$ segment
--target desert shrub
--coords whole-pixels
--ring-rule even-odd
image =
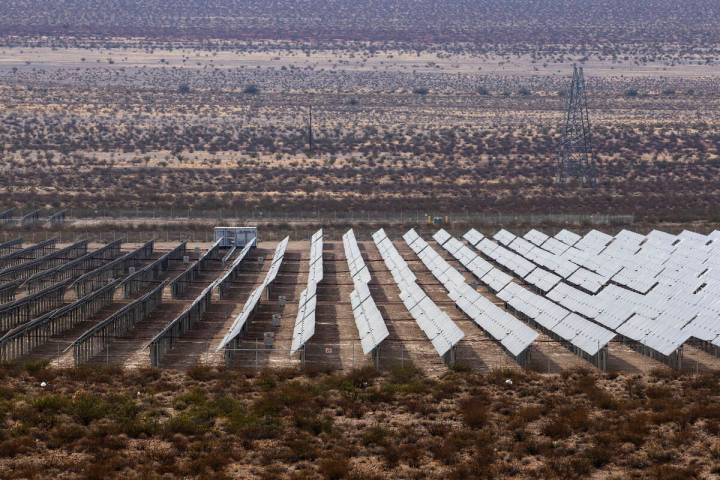
[[[476,428],[480,428],[486,425],[488,420],[488,405],[489,399],[485,396],[481,396],[478,395],[461,400],[459,404],[459,409],[464,421],[469,427]]]
[[[428,450],[436,460],[446,465],[450,465],[455,463],[459,452],[456,447],[452,442],[448,442],[443,439],[439,439],[428,444]]]
[[[113,365],[83,364],[73,368],[63,370],[63,375],[70,380],[79,382],[102,383],[111,383],[116,380],[123,378],[124,373],[121,367]]]
[[[380,425],[374,425],[364,430],[362,434],[362,442],[364,446],[378,445],[378,446],[386,444],[387,438],[391,436],[391,433],[384,427]]]
[[[190,408],[177,414],[172,417],[165,423],[164,428],[166,436],[172,436],[173,434],[194,435],[199,435],[208,431],[214,423],[214,417],[205,409]]]
[[[530,375],[525,371],[512,368],[497,368],[490,371],[485,377],[488,383],[499,386],[507,387],[506,382],[509,378],[512,382],[515,388],[519,383],[528,379]]]
[[[323,476],[329,480],[338,480],[346,478],[350,472],[350,465],[348,460],[345,456],[334,454],[330,456],[321,458],[318,463],[318,469]]]
[[[392,467],[396,466],[399,462],[401,457],[401,453],[399,447],[394,443],[387,442],[383,447],[382,451],[382,455],[388,467]]]
[[[345,379],[356,388],[366,388],[371,385],[374,380],[380,376],[380,372],[375,368],[371,366],[367,366],[359,369],[354,369],[346,375]]]
[[[77,395],[73,400],[72,407],[72,414],[84,425],[89,425],[92,421],[101,419],[107,417],[114,407],[112,406],[102,398],[96,395],[87,393]]]
[[[57,394],[46,394],[35,398],[32,402],[32,407],[39,412],[44,413],[57,414],[68,410],[71,404],[70,398]]]
[[[649,416],[644,413],[640,413],[628,416],[622,420],[615,431],[618,439],[623,442],[629,442],[638,445],[642,444],[650,430],[649,421]]]
[[[216,379],[221,373],[213,367],[206,365],[195,365],[187,371],[187,375],[192,379],[197,381],[204,382],[210,381]]]
[[[117,473],[123,466],[123,460],[120,456],[114,455],[107,455],[100,461],[94,461],[85,466],[83,473],[83,478],[90,480],[103,480],[116,477]]]
[[[265,392],[262,396],[253,403],[252,410],[259,415],[278,415],[285,409],[293,409],[300,406],[312,404],[319,392],[317,385],[304,382],[294,381],[289,381],[277,385],[273,390]]]
[[[23,364],[24,369],[31,375],[35,377],[42,373],[46,373],[48,369],[50,361],[42,359],[40,360],[34,360],[28,361]]]
[[[475,456],[458,463],[452,468],[448,475],[449,479],[454,480],[479,479],[492,479],[497,478],[497,472],[494,466],[488,466],[482,459],[477,456]]]
[[[698,478],[698,471],[694,468],[686,468],[668,465],[658,465],[652,466],[647,470],[647,478],[651,478],[655,480],[685,480]]]
[[[188,391],[183,393],[182,393],[175,397],[174,403],[174,407],[179,410],[183,410],[189,406],[196,405],[202,405],[206,403],[207,399],[205,391],[199,388],[193,388]]]
[[[553,439],[559,439],[568,437],[572,432],[569,424],[563,417],[559,416],[553,416],[542,428],[542,433],[547,436]]]
[[[322,433],[328,433],[332,430],[333,422],[332,418],[325,416],[318,415],[316,412],[309,409],[301,409],[293,412],[293,423],[297,428],[308,432],[314,435],[318,435]]]
[[[228,431],[239,435],[247,440],[255,440],[276,438],[279,434],[281,430],[279,421],[275,418],[270,416],[260,416],[250,413],[235,412],[229,418],[228,427]]]
[[[20,436],[16,437],[12,437],[4,441],[0,442],[0,457],[16,457],[20,455],[26,454],[34,449],[35,443],[33,438],[29,436]]]
[[[513,428],[523,427],[528,424],[540,418],[543,410],[540,406],[524,406],[514,411],[509,418],[509,425]]]
[[[296,435],[286,435],[283,440],[285,447],[287,447],[288,453],[286,460],[293,463],[301,461],[311,461],[317,458],[320,450],[317,441],[309,435],[305,434],[298,434]]]
[[[549,469],[559,478],[568,479],[583,478],[587,478],[588,474],[592,471],[592,467],[591,462],[587,458],[575,456],[568,457],[553,458],[549,460],[548,465]]]
[[[593,467],[599,468],[611,462],[616,455],[614,450],[608,446],[603,444],[598,444],[591,447],[584,452],[585,456]]]
[[[162,378],[162,371],[157,368],[139,368],[131,370],[128,376],[128,380],[132,382],[132,384],[137,385],[141,385],[145,386],[149,384],[157,381]]]
[[[218,474],[233,460],[231,452],[227,445],[221,444],[215,441],[210,442],[197,442],[189,452],[191,459],[189,466],[190,474],[205,476],[209,475],[213,478],[219,478]]]
[[[71,444],[75,441],[84,437],[87,435],[87,429],[84,427],[75,423],[63,423],[53,428],[49,433],[49,439],[47,443],[49,448],[55,449],[65,447]]]

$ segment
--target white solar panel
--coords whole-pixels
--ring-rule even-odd
[[[462,237],[467,241],[473,246],[475,246],[486,237],[483,234],[474,229],[472,229],[465,233],[466,234]]]
[[[540,246],[546,241],[550,238],[548,235],[535,229],[532,229],[525,234],[523,238],[537,246]]]
[[[555,255],[561,255],[571,247],[567,244],[553,237],[549,237],[542,245],[543,249]]]
[[[310,248],[309,270],[308,274],[307,287],[301,294],[298,306],[298,311],[293,332],[291,351],[292,355],[305,345],[315,333],[315,320],[317,301],[317,284],[323,280],[323,232],[321,228],[312,236]]]
[[[606,283],[607,279],[595,273],[583,268],[580,268],[573,273],[567,280],[572,283],[592,293],[598,292]]]
[[[443,229],[441,229],[433,235],[433,239],[438,243],[442,245],[448,240],[452,237],[451,236],[448,232]],[[414,230],[410,230],[413,231],[414,233]]]
[[[477,249],[487,256],[491,256],[492,252],[500,246],[495,242],[485,237],[476,247]]]
[[[561,281],[561,277],[551,272],[549,272],[541,268],[536,268],[524,279],[528,283],[535,286],[544,292],[548,292],[550,290]]]
[[[580,250],[592,252],[599,252],[605,248],[613,239],[613,237],[597,230],[592,230],[572,246]]]
[[[538,336],[536,332],[483,297],[465,282],[464,276],[454,268],[431,247],[427,247],[419,256],[431,273],[442,283],[457,306],[482,328],[503,345],[512,355],[517,356],[523,353]],[[454,250],[454,256],[464,264],[481,266],[484,261],[466,247]],[[455,238],[451,238],[444,242],[445,248],[449,251],[453,250]],[[493,278],[504,276],[509,280],[509,276],[498,270]]]
[[[493,238],[502,244],[506,246],[510,244],[514,239],[515,241],[516,236],[510,232],[504,229],[499,230],[493,237]]]
[[[490,288],[494,291],[497,292],[503,289],[506,285],[512,281],[512,277],[497,268],[492,268],[486,275],[481,278],[481,281],[485,283]]]
[[[572,246],[579,241],[582,237],[575,233],[565,229],[563,229],[553,237],[569,246]]]
[[[241,312],[234,320],[227,333],[217,348],[217,352],[223,349],[241,333],[243,328],[253,313],[262,296],[263,291],[274,281],[281,266],[290,237],[285,237],[276,247],[272,261],[271,266],[262,283],[254,289],[245,303]]]
[[[415,277],[390,240],[379,231],[373,235],[384,262],[392,274],[400,290],[400,297],[413,318],[429,339],[439,355],[443,356],[453,348],[465,336],[462,331],[425,293],[415,282]],[[403,238],[418,243],[417,234],[413,231],[406,234]],[[434,269],[443,269],[442,262],[431,262]],[[422,254],[421,259],[430,263],[431,256]],[[430,249],[428,245],[423,251]]]

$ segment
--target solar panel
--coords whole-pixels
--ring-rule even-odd
[[[646,240],[645,244],[649,245],[666,246],[672,246],[677,240],[677,236],[661,231],[657,230],[653,230],[646,235]]]
[[[525,256],[535,248],[537,248],[537,246],[525,239],[521,237],[516,237],[515,239],[508,247],[512,250],[523,256]]]
[[[689,335],[714,344],[720,343],[720,329],[713,324],[720,315],[720,305],[715,312],[707,307],[720,297],[720,243],[715,244],[720,234],[706,236],[687,231],[677,236],[656,230],[645,236],[624,229],[614,237],[593,230],[581,238],[567,231],[544,240],[540,249],[530,239],[540,244],[542,237],[529,233],[523,238],[516,238],[508,244],[512,251],[546,270],[536,268],[523,277],[529,283],[535,285],[562,309],[594,321],[610,330],[623,329],[630,339],[634,328],[642,318],[648,319],[647,332],[641,343],[663,355],[671,355]],[[491,240],[483,239],[476,247],[485,255],[522,278],[524,273],[514,265],[512,255]],[[536,300],[511,297],[509,304],[544,326],[550,325],[558,317],[548,317]],[[467,268],[475,258],[465,250],[450,252]],[[478,278],[498,288],[497,269],[492,268]],[[511,292],[515,285],[511,283],[497,294],[502,297]],[[588,354],[593,336],[583,345],[576,345]],[[495,237],[506,242],[510,239],[503,233]],[[559,280],[559,276],[581,288],[579,289]],[[704,290],[713,297],[699,295]]]
[[[407,309],[428,338],[439,355],[444,357],[464,336],[462,330],[451,320],[449,316],[436,305],[415,282],[415,276],[392,243],[383,232],[377,231],[373,236],[379,251],[400,290],[400,297]],[[417,234],[412,230],[403,237],[418,244]],[[432,263],[437,268],[442,268],[440,264]],[[430,257],[424,255],[425,260],[430,262]],[[421,252],[431,248],[425,247]]]
[[[580,250],[594,252],[598,252],[600,251],[613,240],[613,237],[597,230],[591,230],[577,242],[573,246]]]
[[[703,245],[707,244],[711,239],[704,235],[694,232],[687,230],[683,230],[677,237],[683,240],[698,244]]]
[[[506,246],[510,244],[514,239],[515,241],[516,236],[510,232],[504,229],[499,230],[493,237],[493,238],[502,244]]]
[[[451,239],[451,235],[443,229],[441,229],[433,235],[433,239],[442,246],[447,240]],[[414,232],[414,229],[410,231]]]
[[[473,246],[475,246],[486,237],[483,234],[474,229],[472,229],[465,233],[466,234],[462,237],[467,241]]]
[[[496,268],[492,268],[488,273],[481,278],[481,281],[485,283],[490,288],[494,291],[497,292],[501,290],[508,284],[512,281],[512,277],[500,270]]]
[[[317,286],[322,280],[324,275],[323,270],[323,232],[321,228],[311,238],[308,278],[306,289],[302,291],[298,305],[298,311],[294,327],[291,348],[292,355],[305,345],[315,333],[315,321],[317,302]]]
[[[592,296],[585,293],[563,282],[559,282],[547,295],[547,297],[571,311],[578,313],[588,318],[593,319],[599,315],[599,310]]]
[[[540,246],[546,241],[550,238],[548,235],[535,229],[532,229],[525,234],[523,238],[537,246]]]
[[[447,290],[449,296],[463,312],[484,330],[503,345],[514,357],[520,356],[539,335],[535,331],[486,299],[466,283],[463,275],[454,268],[431,247],[425,249],[420,257],[422,261]],[[479,260],[485,262],[466,247],[462,247],[468,250],[464,255],[460,253],[462,249],[456,250],[454,256],[460,260],[470,264]],[[443,244],[449,252],[455,239],[451,238]],[[505,276],[509,281],[509,276],[498,270],[493,275]]]
[[[554,238],[569,246],[572,246],[579,241],[582,237],[575,233],[565,229],[564,229],[557,233]]]
[[[640,314],[636,314],[617,329],[619,333],[648,347],[666,356],[668,356],[677,350],[684,343],[690,338],[690,333],[667,325],[664,325]]]
[[[548,292],[550,290],[561,281],[561,277],[545,270],[541,268],[535,268],[525,279],[526,282],[535,286],[544,292]]]
[[[497,249],[499,245],[493,241],[485,237],[476,247],[477,249],[487,256],[491,256],[492,252]]]
[[[607,279],[600,275],[583,268],[579,268],[568,278],[568,282],[572,283],[592,293],[598,292],[606,283]]]
[[[262,296],[263,292],[275,279],[282,263],[287,246],[289,241],[289,237],[285,237],[276,247],[270,268],[261,284],[253,290],[239,315],[234,319],[233,323],[217,349],[218,352],[224,348],[238,336],[253,313]]]
[[[555,255],[561,255],[571,246],[553,237],[549,237],[542,245],[543,249]]]

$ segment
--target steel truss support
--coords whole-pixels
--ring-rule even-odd
[[[587,92],[582,68],[574,65],[572,83],[566,99],[566,111],[559,156],[557,162],[557,179],[559,183],[563,184],[573,180],[583,186],[594,187],[597,182],[596,162],[592,146],[587,100]]]

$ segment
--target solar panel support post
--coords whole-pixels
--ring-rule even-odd
[[[566,100],[565,117],[559,154],[556,167],[556,178],[558,183],[564,184],[572,180],[585,187],[594,187],[597,182],[596,161],[592,145],[587,100],[587,93],[582,66],[573,65],[573,75],[571,85]]]

